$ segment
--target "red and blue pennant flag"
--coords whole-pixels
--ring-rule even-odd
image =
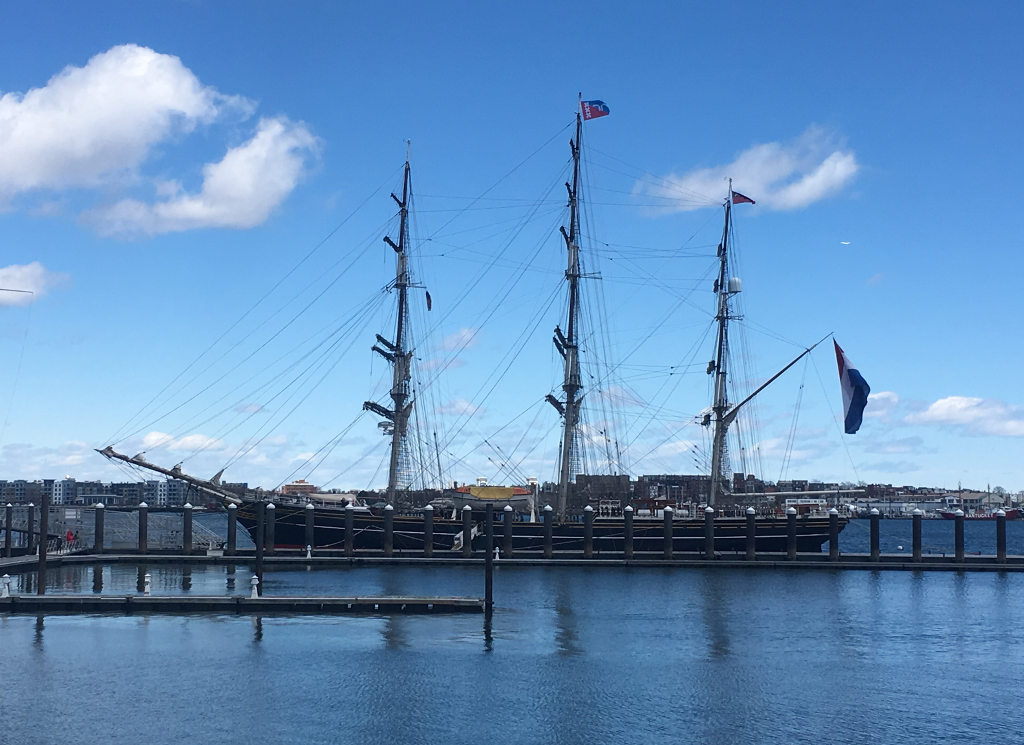
[[[844,405],[844,426],[846,434],[855,434],[861,426],[864,411],[870,391],[869,385],[860,373],[851,363],[840,346],[834,340]]]
[[[604,116],[610,114],[610,109],[603,101],[597,100],[592,100],[588,101],[581,101],[582,115],[584,120],[588,120]]]
[[[732,202],[734,205],[744,203],[756,204],[755,200],[752,199],[740,193],[736,192],[732,192]]]

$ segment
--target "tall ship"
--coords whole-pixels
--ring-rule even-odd
[[[199,492],[235,508],[238,520],[255,538],[265,503],[275,502],[275,544],[281,547],[305,547],[308,514],[312,511],[314,549],[338,549],[345,544],[346,524],[350,525],[356,550],[382,550],[385,520],[393,523],[393,548],[397,551],[422,551],[428,538],[423,513],[409,504],[412,468],[433,459],[411,445],[411,423],[418,402],[411,375],[415,349],[410,341],[410,290],[419,288],[410,271],[411,166],[406,158],[400,195],[391,195],[398,208],[397,239],[383,238],[395,255],[396,274],[386,287],[395,298],[395,329],[387,336],[378,333],[372,351],[391,368],[390,385],[385,400],[365,401],[363,410],[379,416],[378,427],[388,440],[387,483],[382,504],[316,504],[305,498],[288,498],[274,493],[234,489],[222,481],[223,469],[209,480],[189,474],[179,464],[168,468],[153,463],[142,453],[130,456],[109,445],[97,451],[124,466],[183,480]],[[583,472],[583,444],[590,436],[583,417],[587,378],[581,370],[584,316],[581,312],[581,282],[591,277],[583,270],[580,253],[581,219],[581,155],[584,121],[608,112],[602,102],[581,100],[570,145],[570,174],[566,184],[568,214],[560,232],[567,258],[564,273],[565,314],[554,328],[553,344],[562,368],[560,389],[544,397],[558,416],[560,434],[555,488],[540,493],[533,478],[513,485],[437,483],[430,532],[433,552],[462,550],[463,516],[468,507],[475,525],[481,526],[488,504],[505,520],[512,521],[511,548],[519,552],[542,552],[546,536],[541,513],[550,512],[555,552],[578,552],[584,547],[583,505],[592,499],[577,488]],[[671,514],[674,552],[703,552],[705,545],[705,511],[715,511],[715,551],[728,553],[746,550],[746,515],[734,504],[751,496],[732,494],[727,441],[728,430],[748,403],[814,347],[810,347],[738,404],[729,398],[729,328],[734,316],[731,303],[742,287],[730,270],[730,243],[734,205],[754,201],[732,190],[731,181],[724,203],[724,226],[717,252],[717,270],[714,282],[715,353],[707,371],[713,378],[713,401],[700,422],[712,433],[707,497]],[[663,551],[665,513],[663,509],[637,509],[633,521],[633,551]],[[621,509],[610,509],[592,521],[593,551],[622,552],[626,527]],[[756,518],[756,549],[762,552],[781,552],[787,549],[788,519],[779,510]],[[799,515],[796,537],[798,551],[820,551],[829,534],[828,516]],[[483,530],[474,530],[473,550],[484,548]],[[435,451],[438,477],[442,478],[441,447]],[[620,460],[609,452],[607,463]]]

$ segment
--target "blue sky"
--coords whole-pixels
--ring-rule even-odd
[[[696,472],[707,440],[693,420],[708,403],[710,276],[727,177],[759,204],[736,207],[737,256],[745,320],[736,347],[747,352],[734,394],[772,373],[805,346],[832,332],[873,388],[862,431],[842,436],[834,355],[824,344],[758,401],[759,428],[747,436],[752,471],[770,480],[792,478],[1024,489],[1024,400],[1019,391],[1021,245],[1017,205],[1021,200],[1021,7],[1015,3],[862,3],[855,6],[669,3],[511,3],[267,4],[193,2],[34,3],[7,8],[0,64],[0,286],[35,291],[0,297],[0,476],[124,479],[91,449],[110,443],[205,474],[230,463],[226,477],[271,486],[296,476],[337,487],[381,487],[385,441],[361,402],[385,394],[387,369],[369,350],[375,333],[393,334],[392,298],[381,291],[395,268],[382,236],[396,227],[389,192],[399,188],[407,139],[412,141],[415,271],[434,299],[429,315],[416,295],[417,359],[431,385],[417,395],[426,432],[439,431],[446,479],[509,478],[495,462],[516,463],[515,473],[553,477],[558,415],[542,401],[561,375],[549,338],[563,304],[556,291],[565,253],[558,234],[576,93],[609,103],[611,116],[587,123],[584,138],[587,266],[601,274],[586,290],[605,335],[588,354],[605,359],[609,376],[593,389],[590,440],[618,444],[631,473]],[[279,368],[293,386],[274,398],[271,379]],[[316,346],[333,329],[335,347]]]

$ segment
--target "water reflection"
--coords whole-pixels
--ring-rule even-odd
[[[147,572],[147,567],[144,565],[139,565],[137,569],[137,574],[136,591],[142,594],[145,590],[145,579]]]
[[[100,594],[103,590],[103,569],[101,565],[97,565],[92,567],[92,592],[95,594]]]
[[[710,571],[703,574],[702,602],[702,615],[709,645],[709,655],[713,658],[726,657],[731,653],[727,622],[729,616],[728,597],[723,591],[722,587],[723,583],[719,572]]]
[[[232,592],[235,588],[235,565],[232,564],[227,567],[226,584],[228,592]]]
[[[43,648],[43,632],[45,627],[44,620],[44,616],[40,615],[36,617],[34,633],[33,646],[41,651]]]
[[[392,613],[386,616],[382,631],[382,635],[386,648],[394,650],[401,650],[408,647],[408,641],[405,628],[405,618],[398,614]],[[402,587],[396,583],[397,573],[385,572],[382,577],[382,596],[398,596],[404,594]]]
[[[577,623],[572,602],[567,590],[562,584],[557,584],[554,601],[555,621],[556,626],[555,635],[556,648],[559,654],[570,656],[580,655],[581,651],[578,642],[578,634]]]
[[[186,593],[190,591],[192,587],[192,571],[190,566],[187,565],[182,568],[181,585],[181,590]]]
[[[493,612],[489,607],[484,614],[484,624],[483,629],[484,643],[485,641],[484,648],[485,652],[489,652],[493,651],[493,641],[492,628]]]
[[[252,617],[253,633],[253,641],[255,645],[261,642],[263,637],[263,621],[262,616],[257,615]]]

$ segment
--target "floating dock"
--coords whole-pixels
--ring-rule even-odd
[[[482,599],[459,597],[424,597],[402,596],[368,597],[262,597],[254,598],[243,596],[157,596],[135,595],[108,596],[96,595],[17,595],[0,599],[0,613],[39,614],[67,613],[72,614],[157,614],[218,613],[244,615],[303,614],[313,615],[482,613],[486,606]]]
[[[628,560],[617,554],[600,554],[581,559],[579,552],[556,553],[551,559],[525,554],[510,558],[495,559],[493,564],[511,567],[567,566],[588,567],[674,567],[687,568],[865,570],[966,571],[1024,572],[1024,556],[1005,556],[970,554],[958,557],[954,554],[924,554],[918,559],[907,553],[877,555],[846,553],[832,558],[828,553],[799,553],[790,558],[785,554],[759,554],[754,558],[747,558],[742,554],[718,554],[710,558],[697,554],[675,554],[670,560],[659,553],[635,554]],[[351,566],[464,566],[483,567],[485,560],[482,552],[475,552],[471,559],[457,555],[425,557],[412,554],[386,556],[378,552],[361,552],[351,557],[340,551],[319,550],[308,557],[304,551],[278,549],[274,555],[261,557],[264,567],[283,569],[298,567],[340,568]],[[172,565],[251,565],[257,561],[254,550],[241,550],[232,556],[172,553],[83,553],[48,556],[47,568],[74,565],[115,564]],[[34,571],[39,567],[36,555],[0,559],[0,574],[10,572],[21,573]]]

